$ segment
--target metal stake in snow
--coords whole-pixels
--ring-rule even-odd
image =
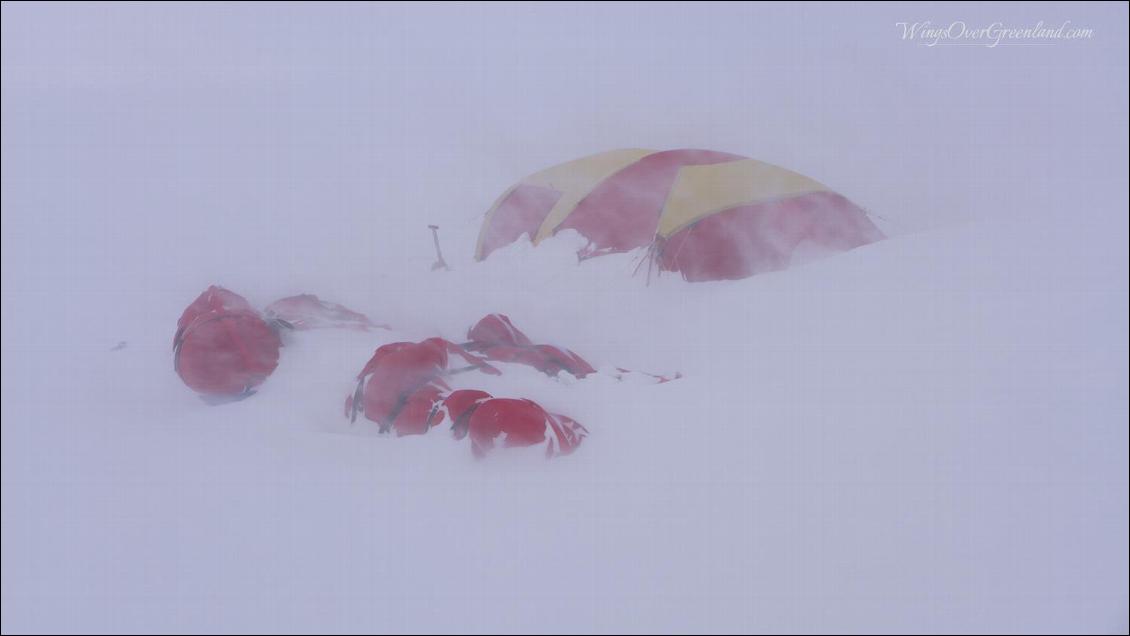
[[[443,258],[438,237],[438,231],[439,227],[436,225],[429,225],[433,235],[433,240],[436,252],[437,260],[432,266],[432,271],[439,269],[450,271],[450,268]]]

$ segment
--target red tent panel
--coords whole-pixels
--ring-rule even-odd
[[[480,243],[478,258],[484,258],[493,251],[516,241],[521,235],[526,234],[532,239],[562,193],[556,190],[535,185],[521,184],[514,188],[498,206],[492,215]]]
[[[794,250],[804,241],[817,247],[840,251],[848,250],[882,239],[883,235],[862,210],[842,196],[831,192],[815,192],[784,199],[736,207],[708,216],[673,234],[659,245],[658,257],[660,268],[665,271],[679,271],[687,281],[737,279],[788,267]]]
[[[583,258],[613,252],[624,252],[651,243],[655,235],[660,215],[675,177],[682,166],[718,163],[743,159],[739,155],[705,150],[672,150],[652,154],[622,169],[599,184],[555,230],[574,229],[590,240],[591,244],[579,254]]]

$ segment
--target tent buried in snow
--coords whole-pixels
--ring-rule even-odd
[[[578,255],[581,259],[645,247],[660,271],[677,271],[688,281],[735,279],[786,268],[798,250],[845,251],[885,238],[862,209],[825,186],[803,175],[763,162],[728,153],[688,149],[661,151],[626,149],[597,154],[561,164],[529,176],[505,192],[486,214],[475,250],[476,261],[526,235],[536,244],[562,230],[576,230],[589,241]]]

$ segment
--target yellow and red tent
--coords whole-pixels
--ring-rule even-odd
[[[860,207],[815,180],[774,165],[728,153],[687,149],[660,151],[625,149],[597,154],[561,164],[529,176],[507,190],[486,213],[474,255],[479,260],[526,234],[535,244],[563,230],[575,230],[589,240],[578,256],[585,258],[650,246],[661,270],[679,272],[690,281],[734,279],[787,267],[795,250],[803,244],[833,252],[847,250],[882,239],[883,235]]]

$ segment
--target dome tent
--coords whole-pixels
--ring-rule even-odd
[[[506,191],[485,215],[475,254],[477,261],[526,235],[536,244],[562,230],[575,230],[589,241],[578,255],[581,259],[645,247],[661,271],[676,271],[689,281],[736,279],[788,267],[798,247],[842,252],[885,238],[860,207],[815,180],[770,164],[728,153],[687,149],[664,151],[629,149],[601,153],[562,164],[531,175]]]

